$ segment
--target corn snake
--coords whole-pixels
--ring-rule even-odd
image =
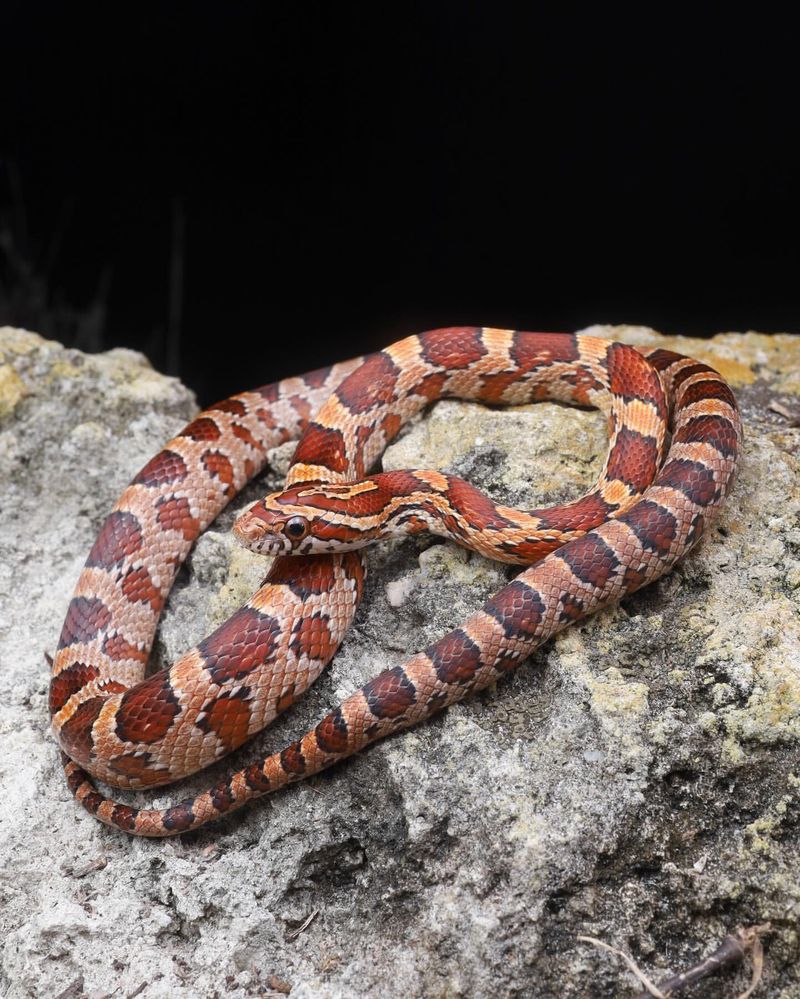
[[[557,631],[662,575],[697,542],[729,493],[740,451],[741,430],[735,398],[720,376],[704,364],[661,350],[644,351],[586,336],[456,328],[412,336],[370,357],[231,397],[203,412],[140,471],[103,524],[70,603],[52,672],[50,704],[70,788],[86,809],[108,824],[138,835],[164,836],[196,828],[261,795],[320,771],[390,733],[409,726],[499,678]],[[91,778],[126,788],[157,787],[194,772],[237,748],[302,694],[333,657],[355,613],[363,588],[365,559],[358,547],[381,531],[435,530],[501,559],[531,565],[454,631],[401,666],[382,672],[284,750],[225,779],[206,792],[166,809],[136,809],[101,796]],[[604,408],[609,415],[610,451],[598,483],[585,497],[557,509],[523,512],[496,505],[462,481],[431,470],[365,476],[387,444],[413,415],[444,395],[508,404],[546,398]],[[242,609],[168,669],[143,679],[158,618],[177,571],[197,536],[264,463],[268,447],[300,437],[284,492],[253,505],[237,522],[235,534],[250,547],[278,554],[263,585]],[[673,440],[664,455],[670,417]],[[299,517],[303,537],[290,535]]]

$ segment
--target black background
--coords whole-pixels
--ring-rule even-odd
[[[0,321],[17,323],[88,349],[134,346],[196,388],[202,402],[385,344],[407,332],[460,323],[566,330],[597,322],[643,323],[667,331],[706,335],[723,329],[800,330],[796,49],[795,32],[763,6],[735,16],[728,7],[525,5],[442,2],[417,5],[223,3],[110,5],[5,3],[0,13],[3,44],[0,144]]]

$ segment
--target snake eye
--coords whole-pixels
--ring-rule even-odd
[[[308,521],[303,517],[297,516],[288,520],[284,528],[285,534],[293,540],[300,540],[305,537],[309,529]]]

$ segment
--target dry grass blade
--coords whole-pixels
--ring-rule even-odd
[[[668,999],[668,996],[657,987],[636,964],[631,957],[621,950],[593,937],[579,935],[577,939],[582,942],[587,942],[622,959],[634,975],[645,988],[647,994],[657,999]]]
[[[744,947],[749,948],[751,952],[752,974],[750,986],[736,998],[738,999],[748,999],[760,983],[763,971],[763,946],[761,942],[761,934],[768,932],[771,927],[769,923],[759,926],[740,929],[738,935],[742,941]]]
[[[312,912],[304,921],[300,926],[288,934],[286,938],[289,941],[294,941],[310,926],[319,913],[318,909]]]

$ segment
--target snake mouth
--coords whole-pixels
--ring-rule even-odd
[[[265,510],[261,504],[256,504],[240,516],[233,525],[233,533],[238,542],[247,549],[260,554],[271,555],[277,555],[291,552],[293,544],[278,530],[279,526],[272,522],[271,515]]]

